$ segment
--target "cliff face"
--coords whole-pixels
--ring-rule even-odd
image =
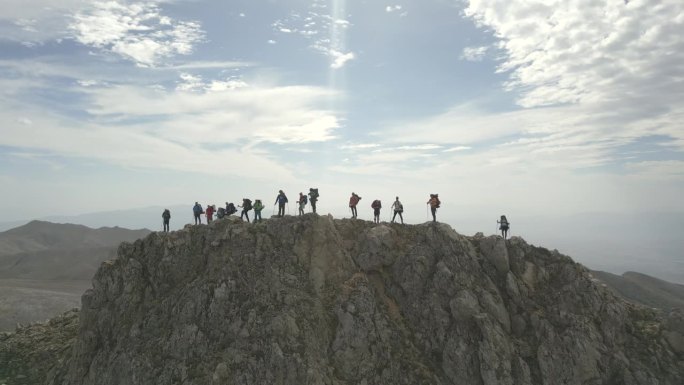
[[[50,371],[47,383],[56,384],[587,384],[681,384],[684,377],[684,323],[679,313],[660,315],[652,310],[628,304],[595,282],[586,269],[565,256],[529,245],[519,238],[463,237],[444,224],[376,226],[368,222],[309,215],[248,224],[229,219],[168,234],[156,233],[134,243],[120,246],[118,259],[102,264],[93,281],[94,288],[83,295],[80,316],[80,330],[61,367]]]

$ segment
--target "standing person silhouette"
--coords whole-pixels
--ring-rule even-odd
[[[381,202],[381,201],[377,199],[373,201],[371,207],[373,208],[374,212],[374,223],[379,223],[380,221],[380,211],[382,207]]]
[[[163,231],[165,232],[169,232],[169,224],[171,216],[170,211],[169,209],[164,209],[162,216],[163,220]]]
[[[255,212],[254,215],[254,222],[261,222],[262,220],[261,212],[264,208],[264,206],[260,199],[256,199],[253,208]]]
[[[301,216],[305,214],[305,212],[304,210],[307,203],[307,196],[300,192],[299,194],[299,198],[297,202],[298,204],[298,210],[299,216]]]
[[[311,205],[312,211],[315,215],[316,211],[316,204],[319,197],[318,188],[310,188],[309,191],[308,196],[309,194],[309,200]]]
[[[433,222],[436,222],[436,211],[440,206],[441,203],[438,197],[438,194],[430,194],[430,198],[427,203],[428,204],[430,205],[432,215],[433,219]]]
[[[200,224],[201,224],[201,214],[205,212],[204,211],[201,205],[200,205],[197,201],[193,207],[193,210],[195,225]]]
[[[397,196],[392,206],[392,208],[394,211],[393,217],[392,218],[391,223],[394,223],[397,214],[399,214],[401,221],[402,225],[403,223],[403,215],[402,217],[403,210],[403,206],[401,202],[399,201],[399,197]]]
[[[285,206],[287,202],[288,204],[288,199],[285,194],[282,190],[279,190],[279,194],[277,196],[275,201],[278,205],[278,217],[283,217],[285,213]]]
[[[496,223],[500,224],[499,229],[501,230],[502,236],[505,240],[507,237],[507,233],[509,229],[510,224],[507,219],[505,215],[501,215],[500,219],[501,220]]]
[[[213,220],[213,216],[215,209],[213,205],[208,205],[205,213],[207,220],[207,224],[211,223]]]
[[[248,214],[249,212],[252,208],[252,204],[251,200],[247,198],[243,198],[243,203],[240,207],[240,205],[237,206],[242,208],[241,216],[240,217],[241,219],[246,218],[248,223],[250,222],[249,216]]]
[[[351,209],[352,214],[352,218],[357,218],[357,205],[361,199],[361,197],[356,194],[353,191],[349,201],[349,206]]]

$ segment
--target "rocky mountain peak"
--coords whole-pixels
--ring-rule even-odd
[[[684,323],[680,312],[665,314],[624,302],[594,280],[588,270],[560,253],[528,245],[521,237],[508,240],[493,236],[464,237],[445,224],[390,225],[307,214],[250,224],[231,218],[166,234],[154,233],[141,240],[120,245],[118,258],[102,265],[82,299],[78,333],[63,354],[63,363],[45,369],[48,384],[59,384],[618,384],[680,384],[684,374]]]

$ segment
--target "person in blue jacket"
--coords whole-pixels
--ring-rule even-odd
[[[285,213],[285,206],[288,202],[288,199],[285,194],[282,190],[279,190],[279,193],[276,198],[275,203],[277,203],[279,208],[278,213],[278,217],[283,217]]]
[[[205,213],[201,205],[197,202],[196,202],[193,208],[194,219],[195,221],[195,225],[200,224],[201,224],[201,214]]]

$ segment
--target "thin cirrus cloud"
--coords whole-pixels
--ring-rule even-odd
[[[150,67],[156,65],[163,59],[178,55],[188,55],[192,53],[194,45],[202,41],[204,37],[204,33],[198,23],[191,21],[178,21],[162,14],[159,6],[152,2],[141,2],[125,3],[113,1],[107,2],[95,2],[91,7],[77,13],[69,27],[75,40],[85,45],[90,46],[119,55],[140,65]]]
[[[541,170],[557,167],[571,170],[625,163],[627,172],[647,169],[664,178],[682,175],[668,171],[682,164],[679,160],[667,159],[645,163],[638,159],[630,159],[621,153],[624,147],[650,137],[663,137],[682,154],[684,147],[684,132],[681,128],[684,93],[684,39],[680,39],[684,24],[684,3],[671,0],[662,1],[655,5],[646,1],[595,2],[590,0],[548,1],[543,3],[513,2],[502,0],[471,0],[464,13],[484,29],[492,31],[500,57],[499,71],[509,77],[504,86],[516,95],[519,108],[510,111],[492,112],[478,106],[477,102],[455,106],[440,114],[410,122],[400,122],[389,126],[394,141],[400,143],[420,143],[425,131],[430,132],[431,140],[455,146],[477,146],[478,151],[469,151],[465,159],[461,151],[446,152],[462,162],[469,158],[476,167],[504,162],[522,171]],[[479,60],[490,50],[485,47],[468,47],[463,52],[462,59]]]
[[[330,58],[330,69],[342,69],[346,64],[355,59],[357,55],[346,48],[346,31],[352,27],[352,23],[346,19],[343,9],[329,9],[322,1],[317,0],[310,5],[308,11],[303,15],[297,12],[292,12],[288,17],[275,21],[272,25],[276,33],[298,36],[310,42],[308,47]]]

